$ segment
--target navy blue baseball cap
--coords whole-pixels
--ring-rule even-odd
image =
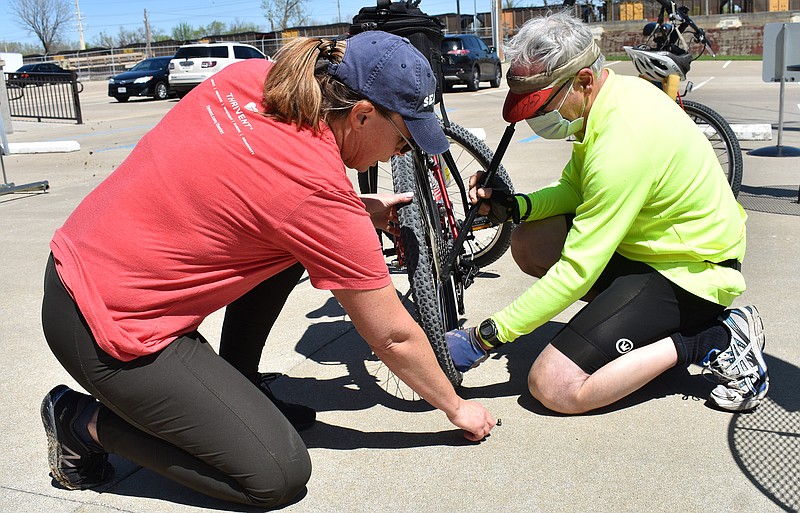
[[[424,151],[431,154],[442,154],[450,147],[434,111],[436,92],[436,79],[426,58],[405,38],[381,31],[366,31],[348,38],[341,63],[329,63],[328,73],[365,98],[390,111],[398,113],[403,119],[415,143]]]

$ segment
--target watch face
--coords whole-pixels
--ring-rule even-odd
[[[496,328],[494,324],[491,320],[487,320],[482,322],[480,326],[480,332],[483,338],[488,342],[494,340],[496,336]]]

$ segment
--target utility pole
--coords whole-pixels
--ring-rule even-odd
[[[495,6],[497,18],[496,44],[497,54],[501,61],[505,60],[503,49],[504,30],[503,23],[503,13],[502,0],[496,0]]]
[[[80,49],[85,51],[86,47],[84,37],[82,22],[82,17],[80,12],[78,0],[75,0],[76,9],[76,13],[78,28],[80,43]]]
[[[145,28],[146,38],[145,54],[145,58],[149,58],[152,56],[151,47],[151,32],[146,9],[144,9],[144,20],[143,18]]]

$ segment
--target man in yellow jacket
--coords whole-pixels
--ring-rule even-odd
[[[528,377],[529,390],[545,407],[564,413],[582,413],[616,402],[675,365],[702,364],[720,380],[709,399],[720,408],[735,411],[754,408],[767,393],[769,381],[761,350],[764,344],[763,324],[755,306],[726,310],[746,287],[740,269],[745,251],[745,214],[733,196],[710,143],[674,101],[643,79],[618,75],[603,67],[604,59],[587,26],[565,12],[530,20],[507,47],[509,93],[502,112],[507,122],[526,121],[538,136],[554,140],[575,136],[572,153],[559,181],[528,195],[476,187],[478,175],[471,178],[471,200],[484,200],[483,212],[498,222],[518,221],[512,240],[512,255],[522,271],[539,278],[525,293],[475,327],[449,332],[447,338],[456,367],[464,371],[482,362],[490,350],[535,330],[581,298],[589,303],[557,334],[533,364]]]

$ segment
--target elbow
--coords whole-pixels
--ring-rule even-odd
[[[366,341],[375,355],[383,361],[384,356],[393,354],[397,352],[404,341],[394,337],[382,337]]]

